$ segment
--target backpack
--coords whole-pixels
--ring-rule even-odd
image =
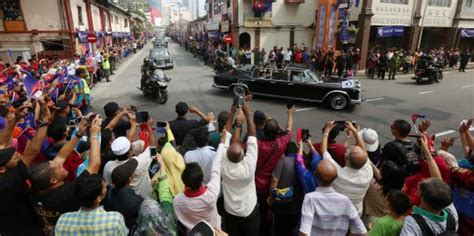
[[[456,223],[454,218],[451,213],[448,212],[448,214],[446,226],[446,230],[443,232],[439,234],[434,234],[433,232],[423,217],[423,216],[416,214],[411,215],[416,222],[419,227],[420,227],[422,234],[420,235],[425,236],[457,236],[458,234],[456,231]]]
[[[393,141],[395,142],[392,142],[397,148],[401,154],[398,161],[399,163],[403,163],[402,166],[408,176],[413,174],[419,171],[420,169],[420,165],[422,158],[418,151],[419,148],[412,142],[411,143],[407,145],[402,143],[398,141]]]

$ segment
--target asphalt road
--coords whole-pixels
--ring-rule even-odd
[[[398,75],[396,81],[380,80],[374,80],[358,77],[361,82],[365,101],[351,110],[342,112],[336,112],[329,110],[322,105],[307,103],[296,103],[297,111],[295,118],[295,128],[310,128],[314,140],[321,139],[321,129],[328,120],[350,120],[355,121],[363,127],[369,127],[375,129],[379,134],[381,145],[391,140],[390,125],[394,119],[404,119],[409,121],[412,113],[424,114],[433,124],[429,131],[440,138],[458,136],[457,128],[461,120],[474,116],[474,71],[470,70],[465,73],[461,73],[454,71],[445,72],[444,79],[441,83],[437,84],[416,85],[409,75]],[[214,72],[201,61],[175,43],[169,42],[169,48],[175,59],[175,69],[165,71],[172,79],[169,86],[169,100],[164,106],[149,98],[145,98],[137,88],[140,82],[140,68],[151,44],[147,45],[144,49],[133,55],[116,71],[111,83],[99,83],[92,91],[92,102],[93,108],[96,112],[103,113],[102,107],[109,101],[114,101],[122,105],[136,105],[140,111],[149,111],[155,121],[166,120],[171,120],[175,118],[174,105],[180,101],[184,101],[191,105],[196,105],[202,112],[213,112],[216,116],[220,111],[228,110],[232,101],[232,93],[212,88]],[[253,110],[260,110],[278,120],[281,126],[286,125],[286,100],[255,97],[251,105]],[[461,150],[459,140],[451,150],[461,158]]]

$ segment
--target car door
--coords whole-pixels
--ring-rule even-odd
[[[304,100],[321,101],[325,94],[325,91],[323,91],[322,84],[317,79],[313,78],[308,74],[304,71],[296,73],[292,72],[293,74],[291,83],[288,83],[288,94],[292,97],[296,99]]]

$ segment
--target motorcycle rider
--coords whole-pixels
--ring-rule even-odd
[[[417,70],[422,70],[423,72],[421,76],[430,78],[433,77],[436,83],[439,83],[438,77],[436,76],[432,76],[435,72],[433,66],[434,65],[433,58],[429,55],[425,55],[425,54],[421,56],[420,59],[417,63]]]

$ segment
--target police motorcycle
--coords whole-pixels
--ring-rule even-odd
[[[140,90],[142,91],[145,97],[149,97],[156,98],[160,104],[165,104],[168,99],[168,93],[167,88],[168,84],[172,79],[167,76],[162,69],[157,69],[154,61],[147,58],[145,58],[144,63],[142,67],[142,73]]]
[[[444,67],[443,63],[433,63],[431,58],[432,57],[423,55],[420,59],[417,64],[417,67],[415,71],[415,76],[411,78],[416,81],[417,84],[428,83],[435,83],[433,82],[439,83],[443,78],[443,67]]]

